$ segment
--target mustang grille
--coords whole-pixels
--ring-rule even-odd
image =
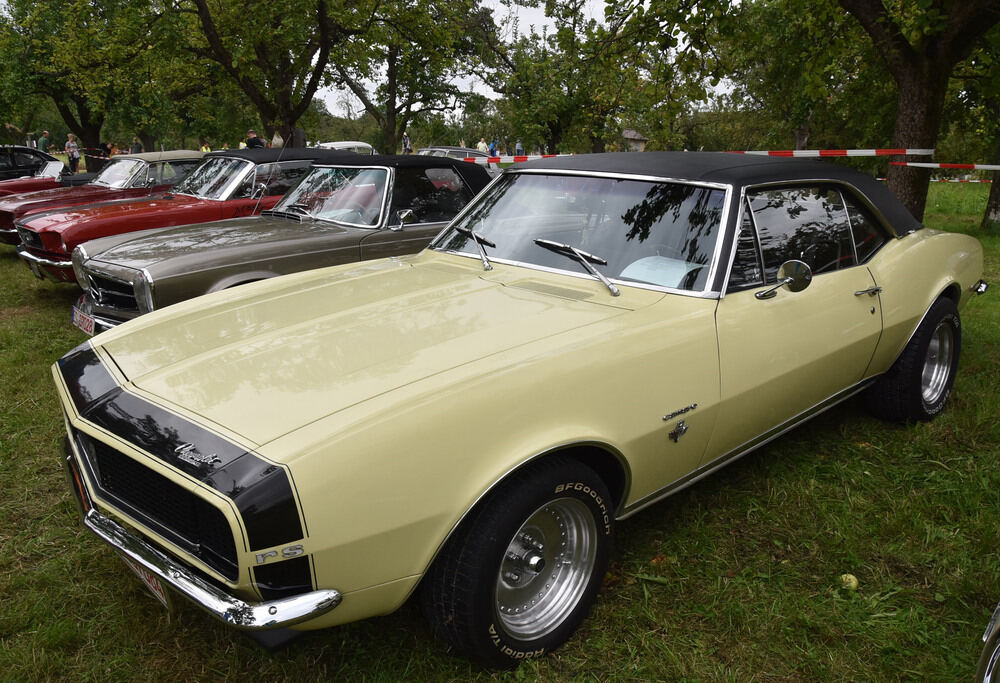
[[[101,307],[125,311],[133,311],[138,312],[138,307],[133,287],[132,285],[102,275],[85,269],[85,274],[90,283],[90,291],[95,304]]]
[[[42,241],[39,235],[35,232],[22,227],[17,227],[17,231],[20,238],[26,246],[37,249],[43,249]]]
[[[232,581],[238,578],[236,548],[230,527],[222,512],[208,502],[122,453],[77,431],[76,439],[88,462],[103,496],[121,506],[123,510],[218,571]]]

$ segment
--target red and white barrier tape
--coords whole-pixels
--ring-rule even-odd
[[[478,157],[466,157],[462,159],[467,162],[482,164],[501,163],[516,163],[545,158],[554,158],[560,156],[573,156],[567,155],[545,154],[547,155],[526,155],[504,156]]]
[[[968,179],[953,179],[940,178],[936,179],[931,179],[931,182],[959,183],[981,183],[988,184],[992,183],[992,180]]]
[[[900,162],[892,161],[890,165],[919,167],[922,168],[962,169],[971,170],[982,170],[995,171],[1000,170],[1000,165],[976,164],[942,163],[918,162]]]
[[[816,150],[780,150],[734,151],[730,153],[784,157],[805,157],[810,158],[833,157],[864,157],[910,155],[917,156],[933,156],[935,149],[908,149],[897,148],[893,149],[838,149]]]

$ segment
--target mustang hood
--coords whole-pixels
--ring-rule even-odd
[[[123,219],[142,216],[148,213],[169,210],[173,212],[183,211],[189,207],[198,205],[201,201],[196,198],[176,195],[169,195],[150,198],[129,199],[111,202],[106,202],[46,212],[35,217],[30,217],[23,223],[34,231],[50,231],[59,233],[70,227],[76,228],[89,223],[99,223],[106,220]]]
[[[148,268],[156,264],[178,256],[199,252],[214,258],[220,249],[240,249],[250,244],[256,245],[285,242],[291,239],[303,239],[312,234],[319,236],[329,236],[345,230],[329,223],[324,223],[308,220],[301,223],[281,217],[254,216],[174,228],[147,235],[121,243],[91,256],[97,260],[135,269]]]
[[[547,337],[623,313],[626,308],[647,304],[663,295],[645,291],[627,303],[624,297],[598,296],[584,279],[576,301],[566,301],[568,288],[555,295],[541,287],[487,281],[476,267],[425,254],[412,257],[330,268],[287,276],[195,299],[137,319],[95,338],[95,345],[105,348],[125,377],[141,390],[209,420],[259,445],[322,417],[456,367]]]

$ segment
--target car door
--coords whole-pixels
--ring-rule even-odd
[[[882,323],[877,284],[863,261],[871,255],[871,245],[858,245],[843,192],[838,186],[815,185],[772,187],[747,192],[738,243],[727,290],[717,309],[721,383],[721,403],[718,427],[708,451],[716,456],[744,449],[777,433],[786,425],[842,396],[862,381],[880,338]],[[795,292],[786,287],[777,288],[770,297],[764,294],[776,284],[779,266],[790,259],[802,260],[812,268],[812,280],[805,289]]]
[[[449,167],[402,167],[394,169],[388,226],[393,229],[376,231],[364,239],[361,245],[361,260],[414,253],[424,248],[430,241],[472,198],[473,194],[462,180],[460,175]],[[400,228],[399,211],[412,211],[412,218]]]

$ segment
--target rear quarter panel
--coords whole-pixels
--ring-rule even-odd
[[[869,263],[868,267],[882,291],[879,295],[883,314],[883,334],[868,372],[869,376],[883,373],[889,368],[902,351],[932,303],[945,292],[953,293],[960,308],[973,296],[972,288],[983,275],[983,251],[979,241],[966,235],[923,229],[887,243]]]

